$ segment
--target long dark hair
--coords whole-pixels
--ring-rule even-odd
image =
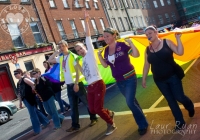
[[[42,62],[47,64],[47,69],[44,71],[46,72],[51,68],[50,63],[47,61]]]

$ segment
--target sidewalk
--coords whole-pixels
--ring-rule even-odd
[[[170,110],[151,112],[145,114],[149,123],[148,132],[144,136],[140,136],[137,131],[137,126],[130,112],[126,114],[123,114],[116,112],[115,118],[115,122],[118,129],[114,133],[109,136],[105,136],[105,134],[107,127],[106,123],[100,118],[97,124],[92,127],[87,126],[90,122],[89,118],[81,118],[80,121],[81,129],[76,132],[69,133],[64,130],[68,129],[71,125],[71,119],[65,119],[63,122],[62,128],[54,132],[53,130],[53,122],[37,136],[33,136],[33,131],[17,139],[20,140],[24,140],[28,139],[33,140],[67,140],[65,139],[74,140],[140,140],[178,140],[200,140],[200,119],[198,118],[200,115],[200,107],[196,107],[195,110],[196,111],[195,115],[192,119],[188,116],[188,112],[184,109],[182,109],[185,120],[187,124],[187,128],[175,134],[173,130],[174,126],[174,119],[172,115]]]

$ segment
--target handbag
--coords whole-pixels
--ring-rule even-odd
[[[170,65],[174,68],[175,73],[180,80],[182,80],[185,75],[185,74],[181,66],[176,63],[170,63],[165,61],[157,56],[153,48],[152,49],[153,51],[156,56],[161,60],[166,63]],[[165,40],[164,39],[164,41],[165,41]]]

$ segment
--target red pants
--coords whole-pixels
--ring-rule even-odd
[[[113,123],[112,119],[109,114],[109,110],[108,109],[104,109],[103,107],[104,103],[104,99],[106,90],[106,87],[103,81],[104,80],[100,80],[93,84],[90,84],[88,87],[88,103],[89,109],[92,114],[98,114],[101,118],[107,122],[107,123],[112,125]]]

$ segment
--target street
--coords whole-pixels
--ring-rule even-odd
[[[149,112],[156,112],[160,110],[164,110],[169,111],[168,105],[166,101],[154,83],[152,76],[147,77],[147,88],[142,88],[141,83],[141,78],[138,79],[138,82],[137,93],[136,97],[145,114]],[[0,134],[0,139],[2,140],[13,139],[17,139],[22,137],[22,136],[27,134],[31,129],[31,124],[28,113],[26,108],[23,109],[18,111],[12,118],[9,122],[0,126],[1,129]],[[196,59],[198,60],[193,60],[189,62],[182,66],[186,74],[186,75],[183,80],[183,85],[185,92],[185,93],[194,103],[195,107],[200,107],[200,97],[199,90],[200,76],[199,78],[200,72],[200,59]],[[121,115],[126,115],[131,114],[131,112],[127,106],[125,100],[125,99],[115,84],[112,85],[108,85],[104,103],[105,107],[116,112],[116,116]],[[79,105],[80,118],[88,118],[86,106],[82,105],[80,107]],[[66,94],[66,90],[65,88],[62,92],[62,98],[66,100],[68,103],[68,100]],[[65,114],[65,115],[67,119],[70,119],[70,111]],[[166,118],[172,117],[171,111],[170,113]],[[71,127],[69,123],[67,127]],[[58,108],[59,108],[57,103],[56,103]],[[154,118],[156,119],[154,120],[158,119],[160,118]]]

